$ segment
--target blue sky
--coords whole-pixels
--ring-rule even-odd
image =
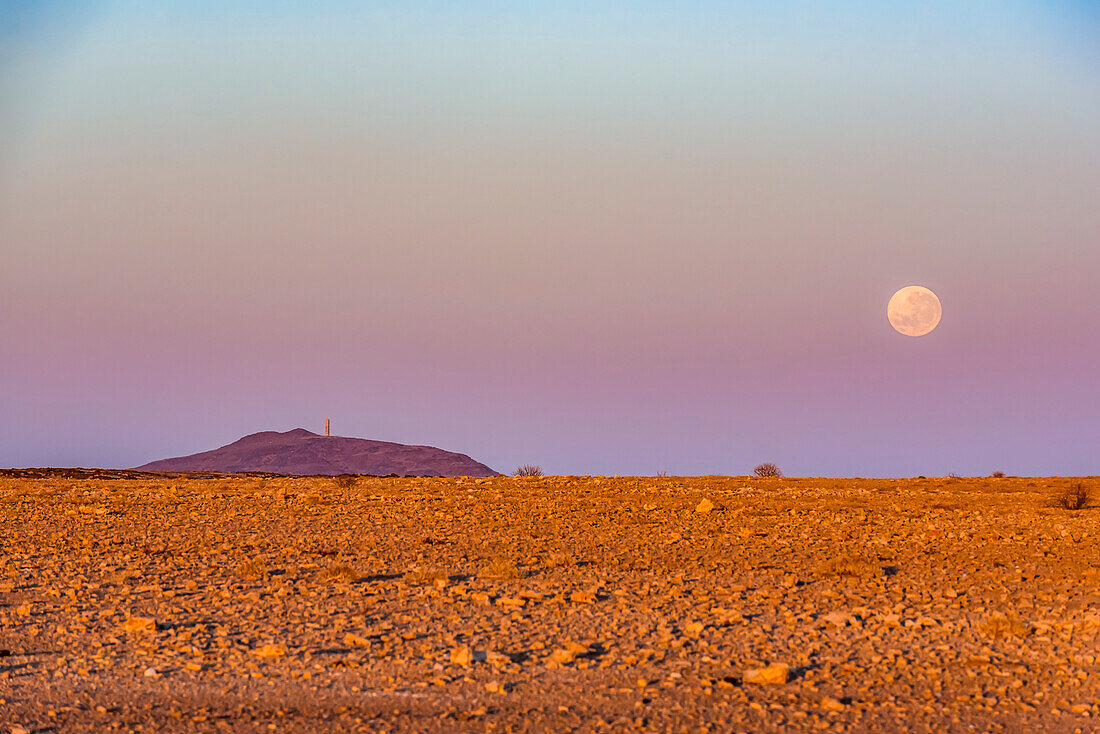
[[[1100,390],[1096,381],[1099,249],[1100,97],[1096,4],[1019,2],[933,3],[104,3],[0,3],[0,307],[0,339],[20,347],[0,355],[0,465],[128,465],[216,446],[256,430],[316,427],[328,416],[341,434],[436,445],[468,453],[502,471],[530,461],[558,473],[741,473],[768,459],[794,474],[1095,473]],[[891,292],[912,282],[929,286],[944,301],[944,321],[933,335],[910,341],[890,331],[883,312]]]

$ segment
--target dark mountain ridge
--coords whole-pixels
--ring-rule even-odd
[[[457,476],[487,477],[499,474],[469,456],[432,447],[336,436],[322,436],[301,428],[284,432],[266,431],[249,435],[220,448],[191,455],[154,461],[136,468],[145,471],[171,471],[262,472],[297,475],[328,475],[351,474],[452,477]]]

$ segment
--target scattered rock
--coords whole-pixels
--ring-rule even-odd
[[[761,668],[747,669],[744,673],[742,679],[745,684],[767,685],[787,684],[789,678],[790,670],[788,665],[780,663],[771,665]]]
[[[287,653],[287,649],[284,645],[278,644],[268,644],[256,650],[255,649],[255,654],[260,657],[270,659],[277,659],[285,657]]]
[[[473,658],[471,650],[468,646],[462,646],[451,649],[450,656],[450,662],[456,665],[467,666],[471,663]]]
[[[695,513],[708,513],[717,508],[717,506],[708,498],[703,498],[695,508]]]
[[[136,616],[130,616],[121,626],[122,631],[133,633],[152,632],[156,630],[156,622],[153,618]]]
[[[576,658],[589,652],[589,646],[574,642],[568,642],[564,647],[553,650],[547,658],[547,662],[552,665],[564,665],[574,662]]]
[[[234,702],[255,696],[268,724],[287,731],[458,729],[553,731],[587,726],[617,729],[677,729],[686,722],[719,731],[894,729],[915,721],[928,730],[987,728],[992,715],[1007,731],[1090,730],[1099,697],[1095,559],[1100,556],[1100,513],[1053,513],[1044,504],[1048,479],[999,480],[995,491],[979,481],[797,479],[769,488],[738,478],[546,478],[528,485],[506,478],[450,480],[359,477],[344,488],[327,479],[260,476],[12,478],[0,471],[0,522],[4,528],[0,596],[0,734],[19,721],[35,730],[96,731],[111,723],[150,730],[143,698],[126,694],[147,668],[149,693],[178,699],[164,730],[205,722],[248,728]],[[265,641],[293,640],[294,655],[278,644],[274,658],[261,655]],[[493,558],[508,559],[501,574],[479,573]],[[701,496],[723,511],[696,517]],[[181,697],[204,704],[181,711]],[[310,702],[290,711],[280,701]],[[415,711],[441,716],[434,725]]]

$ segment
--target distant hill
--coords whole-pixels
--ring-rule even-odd
[[[299,428],[285,432],[268,431],[252,434],[220,448],[192,455],[155,461],[136,468],[148,471],[202,471],[235,472],[255,471],[297,475],[328,475],[353,474],[450,477],[454,476],[495,477],[497,472],[465,455],[427,446],[417,446],[363,439],[320,435]]]

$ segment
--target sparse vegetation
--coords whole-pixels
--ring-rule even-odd
[[[321,571],[318,575],[318,580],[325,583],[351,583],[357,581],[359,577],[356,571],[349,566],[344,564],[336,564]]]
[[[544,565],[549,568],[556,568],[571,567],[576,565],[576,558],[570,553],[562,550],[548,553],[543,559]]]
[[[990,476],[993,478],[1003,478],[1005,477],[1005,473],[1000,471],[993,471]]]
[[[358,484],[359,478],[358,476],[350,474],[342,474],[334,477],[333,482],[336,487],[345,490],[354,488]]]
[[[236,573],[240,576],[246,579],[255,580],[261,578],[265,575],[267,570],[265,564],[259,558],[255,558],[243,563],[236,568]]]
[[[515,565],[508,559],[502,557],[498,557],[489,561],[479,572],[478,576],[483,579],[494,580],[507,580],[519,578],[522,575]]]
[[[1063,509],[1074,511],[1083,509],[1087,507],[1091,500],[1091,488],[1080,482],[1078,482],[1070,486],[1062,489],[1055,495],[1055,504]]]
[[[411,584],[432,584],[438,586],[446,584],[450,576],[444,571],[436,567],[430,566],[411,568],[404,576],[404,580]]]
[[[998,612],[990,616],[977,627],[984,635],[993,639],[1000,639],[1006,637],[1025,637],[1031,633],[1031,628],[1014,616]]]
[[[877,563],[873,563],[862,556],[851,554],[828,560],[819,566],[816,573],[821,576],[835,576],[861,578],[870,578],[878,575],[883,571]]]
[[[759,478],[777,478],[783,476],[781,470],[775,463],[765,462],[756,466],[753,471],[753,475]]]
[[[543,472],[540,466],[527,464],[519,467],[514,471],[514,476],[519,477],[543,477]]]

